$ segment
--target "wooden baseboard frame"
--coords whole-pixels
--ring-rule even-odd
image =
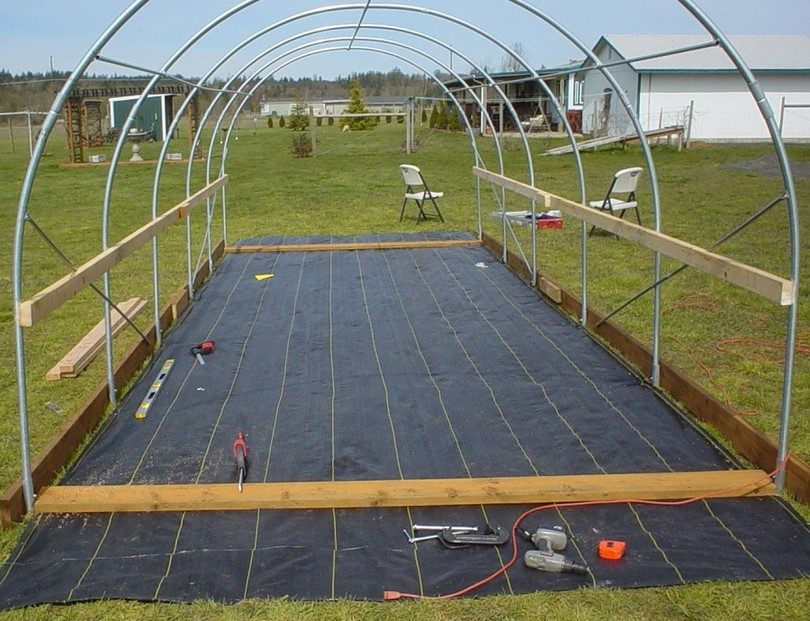
[[[381,250],[414,249],[446,248],[451,247],[470,247],[482,245],[478,239],[451,239],[447,240],[410,240],[366,242],[345,242],[305,244],[253,245],[231,246],[225,248],[226,254],[246,253],[312,252],[338,251]]]
[[[35,493],[53,482],[54,478],[68,463],[87,435],[94,430],[103,417],[109,403],[107,380],[101,382],[65,423],[56,436],[39,454],[32,462],[32,475]],[[115,368],[116,385],[121,387],[130,381],[154,348],[155,332],[154,325],[146,334],[149,343],[140,340],[129,349]],[[0,526],[6,529],[23,518],[26,512],[21,479],[17,479],[5,491],[0,499]],[[189,305],[187,286],[183,285],[175,292],[162,310],[160,318],[162,329],[167,329]],[[200,285],[211,272],[207,261],[197,272],[194,281]],[[221,241],[213,253],[215,260],[222,256],[225,244]]]
[[[701,497],[773,496],[776,488],[765,472],[758,470],[575,475],[463,479],[437,479],[261,483],[246,483],[241,494],[235,484],[135,485],[62,486],[47,488],[38,499],[34,510],[38,513],[148,512],[176,511],[223,511],[267,509],[333,509],[377,507],[406,507],[508,504],[538,504],[554,502],[653,500],[671,500]]]
[[[777,445],[765,434],[706,391],[674,366],[663,360],[660,363],[660,387],[686,408],[696,418],[715,427],[740,455],[762,470],[770,472],[776,468]],[[588,328],[622,354],[624,358],[636,367],[648,378],[651,372],[652,354],[648,347],[609,321],[601,323],[602,316],[589,309],[587,321]],[[785,488],[801,502],[810,503],[810,465],[791,454],[788,459]],[[560,306],[570,315],[578,319],[581,317],[581,300],[562,288]],[[507,251],[507,264],[524,278],[530,279],[530,272],[517,254]],[[502,244],[485,233],[482,244],[496,257],[502,257]]]

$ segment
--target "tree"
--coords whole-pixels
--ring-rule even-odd
[[[286,123],[285,118],[284,116],[280,116],[279,119],[279,127],[281,128],[285,127]]]
[[[288,128],[295,131],[305,131],[309,126],[309,120],[308,107],[305,101],[300,96],[296,95],[290,116],[289,117]]]
[[[448,107],[447,116],[448,118],[447,123],[447,127],[448,131],[461,131],[461,126],[458,114],[458,110],[453,106]]]
[[[268,118],[267,122],[268,128],[273,128],[274,124],[272,115],[269,115]]]
[[[435,127],[436,129],[445,130],[448,128],[448,119],[447,110],[444,102],[439,102],[437,109],[437,118]]]
[[[429,129],[435,129],[437,125],[438,119],[438,105],[434,104],[431,110],[429,121]]]
[[[501,64],[501,69],[504,71],[521,71],[526,69],[515,57],[510,54],[505,54]],[[518,56],[525,59],[526,50],[524,45],[520,42],[515,42],[511,47],[512,51]]]
[[[346,114],[359,114],[368,113],[363,99],[359,81],[353,80],[350,84],[350,101],[346,109]],[[345,117],[341,119],[341,124],[344,126],[348,125],[351,130],[362,130],[373,129],[377,124],[379,120],[375,117]]]

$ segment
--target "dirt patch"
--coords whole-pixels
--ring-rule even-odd
[[[781,177],[781,169],[775,154],[770,154],[759,158],[733,163],[728,163],[723,166],[725,169],[752,172],[761,176],[770,178]],[[789,158],[791,169],[794,179],[810,179],[810,162],[799,162]]]

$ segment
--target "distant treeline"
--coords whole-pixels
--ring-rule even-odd
[[[258,110],[261,99],[300,97],[304,99],[340,99],[349,97],[349,83],[355,80],[360,83],[364,96],[391,96],[408,95],[431,96],[438,94],[438,89],[429,77],[419,74],[406,74],[397,68],[387,72],[373,72],[354,73],[331,80],[324,79],[319,76],[295,78],[269,78],[258,88],[251,109]],[[61,71],[50,73],[27,72],[14,75],[0,68],[0,112],[30,110],[47,112],[55,96],[69,76],[69,72]],[[120,76],[95,74],[82,79],[80,86],[85,88],[143,86],[152,76]],[[210,90],[201,94],[202,104],[206,104],[214,96]],[[238,78],[231,87],[246,90],[244,78]],[[221,86],[226,81],[219,79],[208,83],[213,86]],[[189,77],[184,79],[195,83],[199,78]]]

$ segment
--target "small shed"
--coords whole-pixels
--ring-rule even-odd
[[[149,95],[133,121],[132,128],[142,131],[149,131],[152,135],[152,139],[162,141],[166,139],[168,129],[174,117],[174,94],[155,94]],[[110,126],[121,129],[139,96],[129,96],[113,97],[109,99],[110,111]]]

